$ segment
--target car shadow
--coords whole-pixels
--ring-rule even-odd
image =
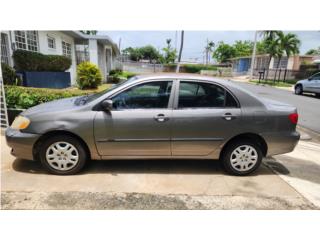
[[[320,99],[320,96],[315,95],[317,94],[309,93],[304,93],[300,96],[303,96],[311,98]]]
[[[282,155],[280,159],[281,163],[271,158],[266,161],[267,166],[268,166],[276,172],[283,175],[289,175],[289,173],[291,178],[297,178],[302,180],[312,182],[316,184],[320,184],[320,165],[315,163],[298,158],[292,157],[293,156]],[[289,167],[285,167],[285,166],[285,165]],[[288,168],[290,168],[290,172],[289,170]]]
[[[227,175],[222,168],[219,161],[205,160],[105,160],[89,162],[81,172],[76,175],[100,174],[105,173],[114,175],[121,174],[196,174],[206,174]],[[21,159],[15,159],[12,165],[12,167],[15,171],[20,172],[34,174],[48,174],[42,167],[40,162]],[[258,170],[251,174],[251,176],[262,175],[267,175],[265,174],[273,175],[272,171],[262,165]]]

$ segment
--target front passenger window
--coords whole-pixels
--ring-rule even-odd
[[[163,108],[167,108],[171,91],[172,85],[172,81],[159,81],[157,82],[151,82],[138,85],[124,91],[112,98],[113,103],[113,107],[115,110],[134,109],[142,109]]]

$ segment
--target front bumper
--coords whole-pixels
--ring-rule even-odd
[[[261,134],[266,141],[268,147],[267,156],[271,156],[280,154],[284,154],[293,151],[298,142],[300,138],[300,133],[299,133],[295,131],[291,132],[278,132],[265,134]]]
[[[40,136],[39,134],[25,133],[22,132],[18,130],[12,129],[10,126],[6,131],[5,135],[6,137],[7,145],[11,148],[12,148],[11,154],[17,158],[28,159],[32,160],[33,158],[33,147],[35,143],[39,138]]]

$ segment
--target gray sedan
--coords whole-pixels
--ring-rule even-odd
[[[89,160],[129,159],[219,159],[227,172],[236,175],[246,175],[256,170],[261,163],[263,157],[290,152],[294,149],[300,137],[296,129],[298,118],[297,109],[289,105],[259,98],[228,80],[222,80],[198,75],[176,74],[165,74],[135,77],[106,91],[94,95],[58,100],[36,106],[27,110],[18,116],[6,132],[7,143],[12,149],[12,154],[19,158],[39,160],[45,169],[54,174],[65,175],[78,173]]]

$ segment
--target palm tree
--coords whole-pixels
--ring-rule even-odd
[[[289,58],[291,55],[299,53],[300,41],[296,35],[292,33],[285,34],[282,32],[281,31],[278,35],[278,50],[276,54],[276,55],[278,59],[276,71],[275,76],[276,79],[277,70],[278,70],[280,65],[281,59],[283,56],[284,54],[289,60]]]
[[[261,35],[265,38],[264,39],[266,46],[267,54],[268,52],[269,56],[267,67],[266,79],[268,79],[268,78],[270,63],[272,59],[273,58],[277,56],[279,49],[279,41],[278,36],[283,32],[281,31],[272,31],[268,30],[266,31],[261,31]]]
[[[214,49],[215,43],[213,41],[209,41],[209,43],[207,40],[207,44],[205,48],[206,56],[206,63],[207,65],[209,61],[210,63],[210,53],[212,53],[213,47]]]

